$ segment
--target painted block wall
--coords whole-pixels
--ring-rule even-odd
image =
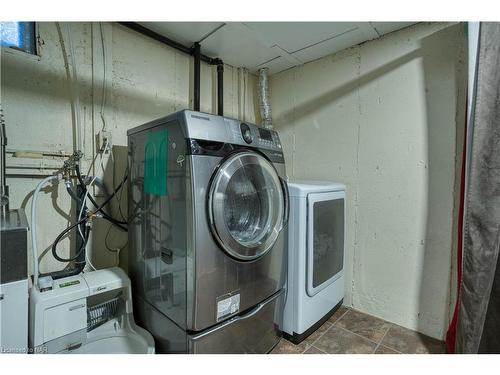
[[[467,63],[465,57],[466,39],[465,24],[425,23],[395,32],[380,38],[272,76],[270,80],[270,91],[274,122],[282,140],[290,180],[327,180],[344,183],[347,187],[347,227],[345,269],[346,277],[346,304],[365,312],[439,339],[443,338],[449,321],[451,296],[454,292],[453,269],[455,264],[454,251],[456,227],[455,215],[463,129]]]
[[[108,131],[112,134],[113,154],[116,165],[115,171],[109,154],[104,157],[102,170],[98,159],[90,171],[103,178],[110,191],[114,174],[116,187],[122,178],[126,163],[127,130],[138,125],[181,109],[192,108],[193,58],[117,24],[105,23],[71,23],[69,30],[75,55],[80,99],[80,114],[83,130],[84,172],[90,167],[95,154],[95,137],[103,127],[101,112]],[[66,156],[73,152],[75,131],[72,120],[71,73],[71,63],[66,62],[62,49],[61,34],[67,54],[69,54],[68,24],[61,24],[59,32],[56,23],[37,23],[38,56],[6,48],[1,48],[1,101],[7,128],[8,150],[50,153],[41,159],[27,158],[13,158],[7,163],[21,164],[30,167],[24,172],[32,175],[12,175],[13,170],[9,167],[7,179],[11,194],[11,208],[23,207],[30,219],[32,193],[42,177],[41,165],[61,165]],[[47,272],[62,269],[65,265],[52,258],[50,247],[55,238],[70,222],[69,212],[75,212],[62,183],[57,186],[48,186],[38,200],[38,246],[41,259],[40,272]],[[255,122],[259,112],[255,99],[257,78],[244,70],[225,65],[224,81],[224,109],[227,116]],[[126,245],[126,233],[111,228],[107,239],[108,224],[104,221],[104,225],[94,226],[89,254],[92,264],[98,268],[115,265],[118,259],[115,253],[106,250],[105,241],[112,250]],[[216,113],[216,69],[202,62],[201,87],[201,110],[207,112]],[[63,240],[60,247],[60,254],[67,257],[69,250],[69,240]],[[120,265],[126,269],[126,246],[120,255]],[[112,208],[114,216],[120,218],[117,201],[113,201]],[[125,190],[122,200],[125,216],[127,202]]]

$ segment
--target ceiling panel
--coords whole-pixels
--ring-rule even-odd
[[[193,42],[202,40],[201,45],[202,54],[223,59],[225,63],[238,67],[247,67],[251,72],[255,72],[262,67],[268,67],[271,74],[314,60],[378,37],[382,35],[408,26],[415,23],[409,22],[231,22],[227,23],[217,22],[144,22],[143,25],[158,33],[168,37],[187,46],[191,46]]]
[[[248,31],[248,28],[233,24],[227,24],[202,42],[201,46],[202,52],[210,56],[219,56],[227,63],[231,65],[245,67],[252,69],[263,63],[279,56],[279,53],[263,44],[261,40],[252,33]]]
[[[264,40],[268,40],[268,46],[271,47],[276,44],[290,53],[304,48],[308,46],[331,38],[335,36],[357,28],[357,23],[347,22],[282,22],[278,23],[274,22],[255,22],[249,23],[245,23],[252,31],[260,36]]]
[[[142,22],[141,24],[149,29],[189,47],[195,42],[202,40],[207,35],[222,25],[222,22]]]
[[[367,34],[357,27],[356,29],[348,31],[325,41],[315,44],[307,48],[298,51],[292,54],[295,57],[304,63],[318,59],[325,56],[359,44],[371,38],[367,38]]]
[[[255,71],[263,67],[267,67],[269,70],[269,74],[273,74],[293,67],[297,65],[298,64],[294,63],[288,59],[283,58],[285,57],[280,56],[266,63],[256,67]]]
[[[370,22],[371,25],[377,32],[380,35],[386,34],[409,26],[415,23],[416,22]]]

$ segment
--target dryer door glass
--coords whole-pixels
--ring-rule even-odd
[[[345,210],[344,203],[345,195],[344,191],[340,192],[309,194],[308,199],[308,279],[307,292],[311,297],[342,275],[344,256],[344,218]]]
[[[279,177],[273,165],[263,157],[253,152],[243,152],[234,155],[227,159],[218,170],[212,181],[209,197],[209,215],[212,232],[219,244],[229,255],[240,260],[253,260],[263,255],[272,248],[283,226],[284,208],[284,191]]]

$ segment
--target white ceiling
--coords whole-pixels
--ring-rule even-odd
[[[200,42],[202,53],[212,57],[220,57],[225,63],[238,67],[246,67],[252,72],[256,72],[259,68],[268,67],[271,74],[302,64],[339,51],[413,24],[413,22],[238,22],[225,23],[219,22],[143,22],[142,25],[154,31],[189,47],[195,42]]]

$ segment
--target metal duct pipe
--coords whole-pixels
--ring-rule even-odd
[[[9,194],[8,187],[6,184],[6,151],[7,139],[5,129],[5,124],[3,116],[3,111],[0,107],[0,210],[1,210],[0,214],[5,217],[6,214],[9,210]]]
[[[268,75],[268,68],[263,68],[259,70],[259,88],[258,86],[259,102],[260,111],[262,122],[262,126],[269,129],[272,129],[272,118],[271,109],[269,101]]]

